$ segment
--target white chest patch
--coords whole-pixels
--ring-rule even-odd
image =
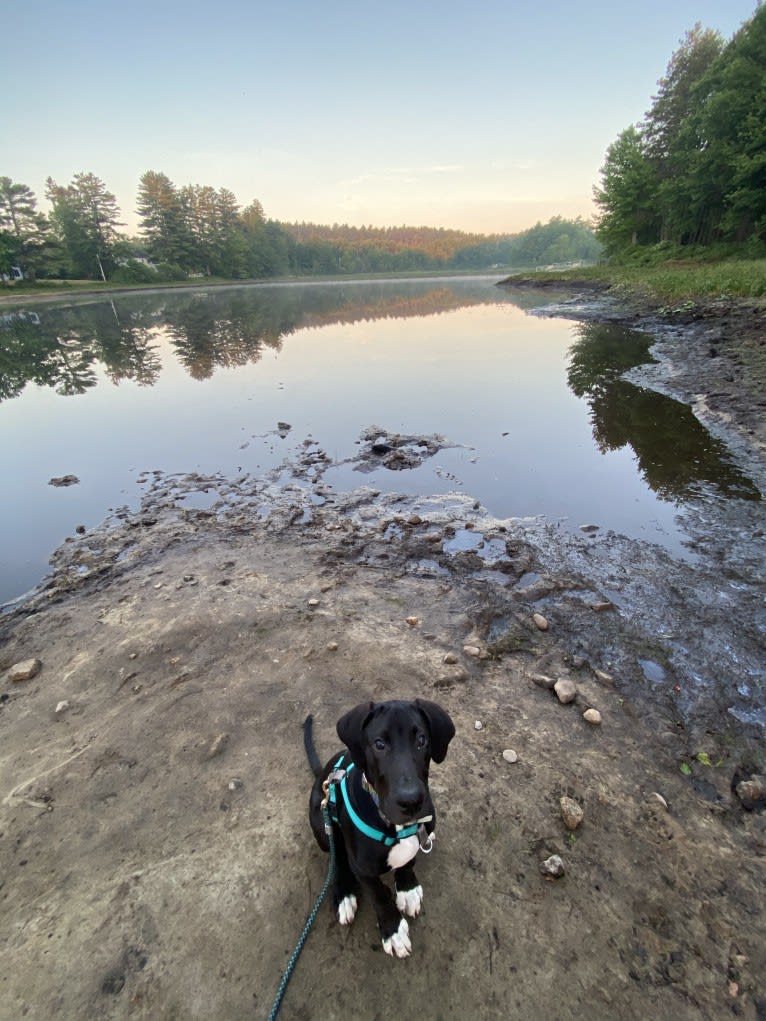
[[[402,867],[414,858],[418,852],[420,846],[418,836],[415,834],[402,839],[392,846],[387,857],[388,866],[394,869]]]

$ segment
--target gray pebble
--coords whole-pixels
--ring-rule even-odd
[[[556,878],[562,877],[565,873],[565,868],[564,863],[560,856],[554,854],[544,861],[540,862],[539,867],[540,872],[545,876]]]

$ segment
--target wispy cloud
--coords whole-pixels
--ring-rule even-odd
[[[357,187],[361,185],[390,184],[415,184],[428,177],[439,175],[461,173],[466,169],[463,165],[455,164],[441,164],[429,166],[384,168],[362,174],[350,179],[346,179],[339,182],[340,186],[344,188]]]

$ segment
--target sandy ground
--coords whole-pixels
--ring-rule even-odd
[[[320,756],[336,750],[335,720],[362,700],[424,696],[446,706],[458,733],[431,784],[440,819],[435,852],[418,865],[425,892],[425,911],[412,925],[413,955],[401,962],[383,954],[370,905],[344,930],[324,904],[284,1000],[283,1019],[382,1019],[403,1008],[426,1018],[765,1019],[765,802],[746,802],[735,785],[764,772],[762,733],[727,712],[745,675],[753,683],[766,632],[756,535],[739,539],[731,575],[723,576],[711,545],[694,566],[620,537],[560,536],[539,523],[493,520],[469,500],[397,501],[368,490],[309,506],[304,491],[252,482],[156,477],[140,513],[123,515],[60,549],[48,588],[0,621],[0,1019],[226,1019],[267,1016],[280,978],[328,864],[308,830],[307,804],[311,778],[302,750],[301,721],[312,711]],[[761,458],[753,425],[728,401],[726,429],[752,467]],[[183,511],[178,493],[216,485],[223,500],[209,511]],[[578,698],[564,706],[538,675],[574,680]],[[574,832],[563,823],[559,799],[566,794],[581,803],[585,819]],[[35,678],[12,683],[6,670],[31,656],[43,662]],[[538,866],[553,853],[564,859],[565,876],[547,879]],[[721,686],[689,688],[706,660]],[[663,679],[650,683],[636,664],[643,657],[663,666]],[[683,389],[679,372],[668,353],[664,385]],[[763,525],[759,503],[746,523],[751,534]],[[582,718],[589,707],[602,713],[600,726]],[[537,628],[533,613],[545,615],[548,630]]]

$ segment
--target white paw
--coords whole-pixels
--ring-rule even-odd
[[[411,943],[409,937],[409,928],[406,919],[402,917],[397,931],[391,937],[383,940],[383,947],[385,952],[392,957],[404,958],[410,955],[411,951]]]
[[[354,920],[357,909],[357,897],[352,894],[345,897],[338,906],[337,912],[338,920],[341,925],[350,925]]]
[[[396,905],[398,910],[410,917],[416,917],[420,912],[423,901],[423,887],[419,885],[407,891],[397,891],[396,896]]]

